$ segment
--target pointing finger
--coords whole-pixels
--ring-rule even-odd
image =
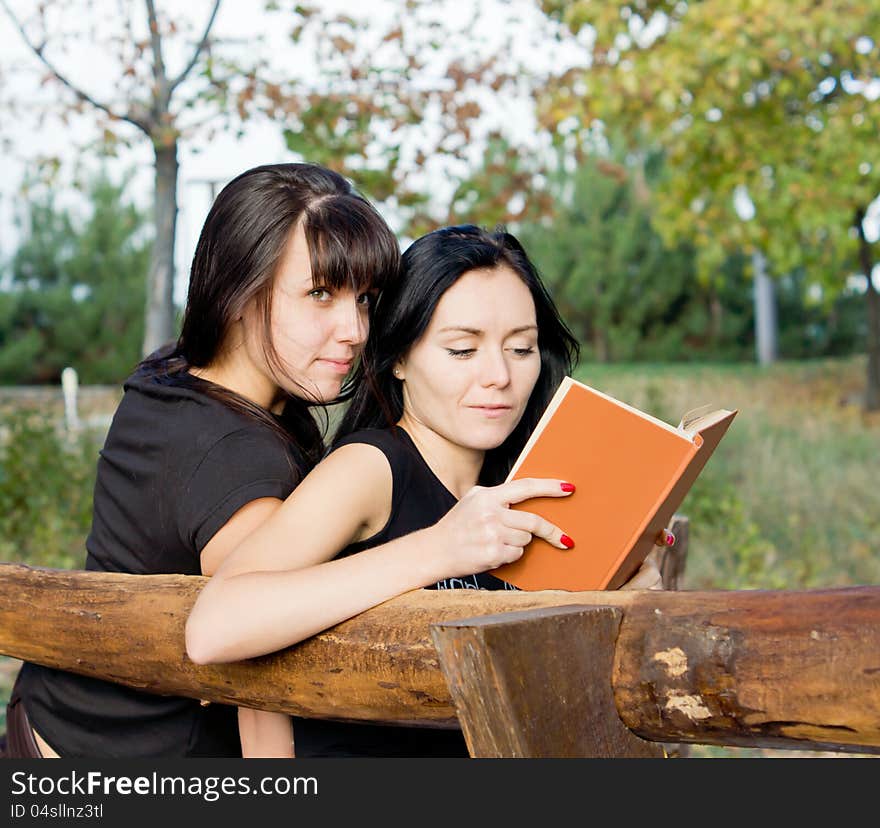
[[[563,480],[543,478],[520,478],[494,487],[494,491],[508,504],[517,503],[530,498],[541,497],[561,497],[568,496],[576,490],[574,484]]]

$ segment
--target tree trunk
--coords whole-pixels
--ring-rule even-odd
[[[147,284],[145,327],[142,355],[147,355],[176,338],[176,331],[173,298],[174,274],[174,258],[177,212],[177,188],[179,169],[176,140],[166,145],[155,144],[155,223],[156,233],[153,247]]]
[[[609,338],[606,329],[596,326],[593,330],[593,343],[596,361],[602,364],[608,364],[611,360]]]
[[[867,320],[867,354],[868,358],[866,387],[864,401],[864,408],[867,412],[880,410],[880,294],[874,285],[872,277],[873,265],[870,244],[865,236],[863,223],[866,212],[860,208],[856,214],[856,225],[859,241],[859,261],[867,281],[866,298]]]
[[[766,273],[766,260],[762,253],[756,251],[753,255],[754,281],[754,300],[756,351],[757,360],[759,365],[768,365],[774,363],[777,358],[777,319],[774,282]]]
[[[723,328],[723,314],[724,316],[723,304],[714,288],[709,299],[710,337],[712,341],[716,346],[721,343]]]
[[[866,296],[868,317],[868,357],[866,391],[864,407],[866,411],[875,411],[880,410],[880,294],[869,276]]]

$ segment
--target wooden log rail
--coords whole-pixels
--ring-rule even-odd
[[[103,678],[146,690],[316,717],[403,723],[429,727],[462,727],[473,756],[654,756],[663,742],[880,753],[880,586],[789,591],[691,591],[539,592],[415,591],[398,597],[280,653],[229,665],[197,666],[185,657],[184,621],[205,578],[188,576],[149,576],[49,570],[0,564],[0,654]]]

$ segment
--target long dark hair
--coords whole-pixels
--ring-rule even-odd
[[[181,333],[177,342],[163,348],[140,363],[137,371],[165,383],[193,387],[268,425],[282,437],[302,471],[320,458],[324,447],[320,429],[309,408],[321,402],[289,394],[279,418],[234,392],[193,376],[187,369],[209,366],[219,355],[232,325],[253,302],[262,324],[262,342],[270,368],[281,377],[288,377],[271,338],[271,312],[274,275],[294,227],[302,220],[315,285],[335,289],[351,287],[359,291],[382,288],[397,278],[400,265],[399,241],[373,206],[341,175],[312,163],[286,163],[259,166],[243,172],[226,185],[216,198],[203,225],[192,262],[187,299]],[[350,383],[339,397],[347,398],[353,389]]]
[[[334,436],[339,439],[361,428],[390,427],[397,423],[403,412],[402,384],[393,377],[392,368],[424,333],[443,294],[467,271],[509,266],[529,288],[535,305],[541,370],[520,422],[502,445],[487,451],[480,477],[481,485],[493,485],[503,481],[562,379],[573,371],[579,355],[579,344],[561,318],[535,267],[518,240],[502,227],[492,232],[473,225],[458,225],[433,231],[413,242],[403,254],[401,277],[383,293],[377,307],[360,368],[364,375]]]

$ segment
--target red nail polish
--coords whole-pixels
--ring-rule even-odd
[[[560,542],[568,549],[572,548],[574,546],[574,542],[567,534],[562,534],[560,538]]]
[[[568,483],[561,483],[560,485],[562,492],[574,492],[575,488],[574,484]]]
[[[673,545],[675,541],[675,537],[671,532],[667,532],[665,536],[665,542],[667,546]]]

